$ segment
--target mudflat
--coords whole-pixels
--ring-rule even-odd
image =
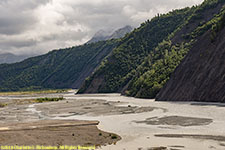
[[[120,138],[119,136],[111,133],[104,132],[99,130],[96,125],[98,125],[99,121],[90,121],[68,120],[41,120],[41,121],[21,123],[7,123],[0,126],[0,145],[8,145],[13,146],[17,145],[22,146],[35,146],[39,145],[44,146],[63,146],[67,145],[72,146],[98,146],[116,143]]]

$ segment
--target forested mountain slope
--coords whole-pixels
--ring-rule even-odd
[[[132,96],[144,98],[155,98],[156,95],[169,79],[171,74],[187,53],[199,39],[200,38],[217,23],[220,19],[224,12],[224,5],[225,1],[209,0],[198,6],[192,15],[188,19],[185,23],[176,30],[166,39],[157,46],[137,69],[132,71],[127,77],[130,78],[129,83],[125,87],[122,92],[127,95]]]
[[[194,8],[190,9],[191,8],[184,8],[186,9],[178,10],[174,11],[167,14],[157,16],[150,21],[149,20],[144,23],[138,28],[128,35],[121,39],[116,49],[114,49],[112,54],[106,59],[92,76],[88,78],[82,87],[79,91],[79,93],[99,93],[120,92],[124,86],[127,82],[124,77],[126,77],[128,73],[137,68],[137,66],[141,64],[146,56],[148,56],[151,51],[157,46],[159,42],[161,42],[170,34],[183,23],[188,16],[190,16]]]
[[[91,74],[94,70],[101,62],[103,58],[108,55],[117,44],[117,40],[110,40],[108,41],[104,41],[91,44],[86,44],[82,46],[73,47],[65,49],[55,50],[43,55],[27,59],[21,62],[13,64],[4,64],[0,65],[0,91],[5,91],[28,90],[47,88],[78,88],[85,78]]]
[[[117,48],[113,50],[113,52],[101,65],[92,76],[88,78],[78,93],[96,93],[121,92],[126,95],[144,98],[155,98],[156,95],[169,79],[172,73],[196,42],[209,30],[216,24],[223,13],[225,0],[205,0],[201,5],[190,8],[186,8],[181,10],[174,10],[174,11],[164,15],[160,15],[147,22],[142,24],[140,28],[136,29],[130,34],[121,40]]]

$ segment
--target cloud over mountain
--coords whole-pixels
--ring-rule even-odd
[[[158,13],[164,13],[172,9],[195,5],[200,3],[204,0],[157,0],[159,1],[151,0],[0,0],[0,53],[4,53],[9,52],[17,54],[41,54],[53,49],[81,44],[86,42],[93,36],[95,32],[101,29],[108,30],[117,29],[126,25],[130,25],[137,27],[142,22],[153,17]]]

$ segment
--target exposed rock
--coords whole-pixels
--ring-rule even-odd
[[[210,38],[211,32],[208,32],[202,36],[190,51],[172,75],[170,79],[167,83],[161,90],[157,96],[155,100],[162,101],[192,101],[215,102],[225,102],[225,28],[219,32],[214,42],[212,42]]]

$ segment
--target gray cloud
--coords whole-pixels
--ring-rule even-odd
[[[13,34],[19,34],[29,29],[37,22],[38,22],[37,17],[32,14],[33,10],[37,8],[38,6],[46,4],[46,3],[50,1],[44,0],[38,0],[40,1],[32,0],[28,0],[30,1],[24,0],[1,0],[0,3],[0,34],[12,35]]]
[[[81,44],[89,40],[94,33],[101,29],[108,30],[112,30],[128,25],[136,27],[142,22],[153,17],[158,13],[165,13],[173,9],[200,4],[203,0],[147,0],[0,0],[0,53],[7,52],[11,52],[17,54],[40,54],[48,52],[49,50],[72,46]]]

